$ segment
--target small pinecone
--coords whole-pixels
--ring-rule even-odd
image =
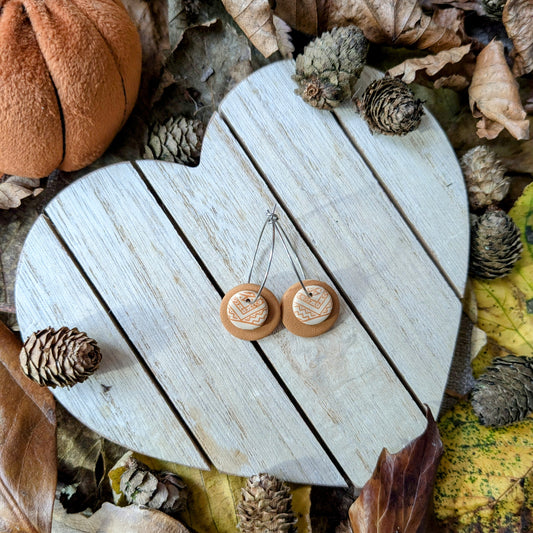
[[[471,149],[464,154],[460,161],[464,176],[468,193],[470,204],[473,209],[478,209],[499,202],[507,195],[510,184],[510,179],[504,175],[506,170],[502,163],[497,159],[495,154],[488,146],[478,146]]]
[[[290,489],[287,485],[273,476],[266,474],[253,475],[248,479],[246,487],[242,489],[242,501],[237,508],[240,530],[244,533],[277,533],[294,532],[297,519],[291,508],[292,498]]]
[[[312,41],[296,59],[296,74],[292,77],[298,84],[298,88],[294,91],[301,96],[306,102],[315,107],[329,110],[339,105],[342,101],[350,98],[353,94],[355,85],[365,64],[369,46],[369,42],[360,29],[355,26],[348,26],[335,28]]]
[[[167,120],[164,124],[155,124],[150,132],[148,144],[145,145],[145,151],[143,157],[146,159],[154,159],[185,164],[189,166],[196,166],[199,161],[202,142],[205,129],[201,121],[178,116]]]
[[[369,126],[370,130],[388,135],[405,135],[418,127],[424,112],[422,102],[416,98],[408,86],[398,78],[386,77],[373,81],[365,90],[361,97],[356,103],[358,110]]]
[[[482,7],[483,7],[486,15],[491,18],[497,20],[502,20],[502,15],[505,4],[507,0],[481,0]]]
[[[168,472],[151,471],[145,464],[141,463],[132,457],[130,457],[127,464],[127,468],[120,478],[120,489],[128,502],[149,507],[170,514],[177,513],[185,509],[187,500],[188,491],[185,482],[178,475]]]
[[[509,274],[520,257],[522,250],[522,243],[520,237],[520,231],[514,222],[504,211],[491,207],[473,222],[471,233],[470,268],[471,275],[478,278],[491,279],[502,277]]]
[[[48,386],[54,388],[58,386],[71,386],[84,381],[97,370],[101,359],[101,353],[96,341],[88,337],[86,333],[80,332],[75,328],[71,329],[63,327],[56,331],[51,327],[35,332],[26,340],[20,353],[20,363],[23,371],[29,378],[43,386]]]
[[[502,426],[525,418],[533,409],[533,357],[519,357],[512,355],[495,358],[484,374],[479,378],[472,392],[472,406],[482,424],[489,426]]]

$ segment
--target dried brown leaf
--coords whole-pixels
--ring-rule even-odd
[[[0,531],[12,532],[43,533],[50,531],[57,475],[55,429],[56,425],[54,400],[49,390],[41,387],[24,376],[20,368],[19,359],[21,344],[11,332],[0,321],[0,421]]]
[[[481,52],[478,56],[469,91],[470,106],[473,116],[480,119],[477,124],[477,133],[480,138],[495,139],[505,127],[517,140],[529,139],[529,124],[526,118],[526,113],[520,101],[518,85],[506,62],[503,44],[498,41],[492,41]]]
[[[88,518],[81,514],[68,514],[58,504],[54,509],[54,533],[71,533],[75,532],[94,533],[189,533],[188,529],[180,522],[160,511],[135,505],[130,505],[126,507],[118,507],[106,501],[101,509]]]
[[[310,4],[304,15],[302,8],[295,8],[293,0],[277,0],[275,13],[295,29],[309,33],[309,29],[315,28],[313,33],[317,33],[325,26],[327,30],[337,26],[344,26],[352,24],[359,26],[369,40],[375,43],[428,49],[435,52],[459,46],[464,43],[466,38],[462,28],[462,16],[460,10],[446,10],[454,13],[443,13],[439,10],[434,11],[432,16],[424,13],[417,0],[331,0],[327,2],[320,0]],[[316,18],[316,23],[310,24],[309,17]]]
[[[244,0],[222,0],[225,8],[255,47],[267,58],[279,49],[269,0]]]
[[[514,46],[514,57],[513,72],[515,76],[520,76],[530,73],[533,69],[533,2],[530,0],[508,0],[505,5],[503,12],[502,19],[508,35],[512,41]]]
[[[433,77],[443,70],[447,65],[458,63],[469,53],[471,45],[469,44],[463,46],[442,51],[434,55],[430,55],[419,58],[411,58],[388,70],[388,74],[393,77],[400,77],[406,83],[412,83],[415,79],[420,71],[425,71],[428,77]],[[446,76],[437,76],[436,81]]]
[[[353,533],[388,533],[425,531],[436,472],[443,449],[437,426],[428,408],[427,411],[428,424],[424,433],[412,441],[397,454],[391,454],[384,448],[371,478],[364,486],[359,497],[350,508],[349,515]]]
[[[279,51],[283,58],[292,58],[295,49],[291,39],[290,33],[291,29],[290,26],[279,17],[275,15],[273,17],[273,21],[276,31],[276,35]]]
[[[9,209],[19,207],[21,204],[21,200],[30,196],[36,196],[44,190],[39,187],[39,180],[37,179],[25,178],[17,176],[7,176],[5,175],[0,178],[0,209]]]

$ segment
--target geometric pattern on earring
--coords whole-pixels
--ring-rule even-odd
[[[281,299],[281,312],[283,325],[293,334],[303,337],[313,337],[323,334],[333,326],[339,316],[339,299],[334,289],[322,281],[306,279],[298,282],[289,287]]]
[[[272,262],[275,244],[276,229],[274,224],[275,216],[273,211],[268,214],[259,236],[249,272],[247,283],[236,286],[225,295],[220,305],[220,316],[222,324],[232,335],[243,340],[253,341],[261,339],[273,332],[280,322],[281,314],[279,302],[273,293],[264,287],[267,280]],[[260,243],[266,227],[269,223],[272,224],[272,241],[267,269],[261,285],[250,283]]]

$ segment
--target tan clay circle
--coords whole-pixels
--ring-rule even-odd
[[[302,288],[294,295],[292,306],[293,313],[296,317],[301,322],[307,325],[316,325],[326,320],[331,313],[333,302],[329,291],[317,285],[307,285],[306,290],[311,296],[310,298]]]
[[[220,310],[220,317],[222,323],[229,333],[238,338],[250,341],[258,340],[265,337],[274,331],[280,321],[281,315],[279,302],[272,292],[264,287],[261,293],[261,297],[265,299],[268,306],[268,314],[264,323],[256,329],[249,330],[241,329],[234,325],[231,321],[227,313],[227,307],[230,300],[238,292],[250,290],[256,294],[260,287],[258,284],[241,284],[230,290],[224,297],[221,303]]]
[[[281,307],[282,321],[286,328],[292,333],[298,336],[305,337],[314,337],[326,332],[333,326],[338,317],[340,305],[338,297],[335,291],[327,284],[323,282],[315,280],[304,280],[303,282],[306,287],[309,285],[317,285],[327,290],[332,298],[333,304],[330,316],[321,323],[313,325],[307,325],[303,323],[294,315],[293,308],[293,301],[296,294],[302,287],[299,281],[287,289],[281,300]]]
[[[268,316],[268,305],[265,299],[261,296],[254,302],[256,295],[256,291],[239,291],[230,298],[227,307],[227,314],[232,324],[240,329],[249,330],[257,329],[265,322]]]

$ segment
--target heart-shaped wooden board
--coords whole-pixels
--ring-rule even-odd
[[[438,413],[456,340],[468,260],[468,209],[461,171],[451,146],[433,117],[426,113],[418,130],[403,137],[373,136],[351,104],[332,113],[311,108],[294,94],[292,61],[275,63],[251,75],[228,95],[207,128],[200,165],[196,168],[155,161],[123,163],[98,170],[73,183],[49,204],[28,235],[19,265],[16,293],[18,319],[24,337],[48,326],[76,327],[99,341],[104,357],[97,374],[71,389],[54,390],[56,397],[80,420],[103,435],[142,453],[201,468],[213,464],[221,471],[245,476],[265,471],[290,481],[341,486],[348,480],[361,487],[371,473],[382,447],[395,452],[425,429],[424,403]],[[298,338],[282,327],[255,344],[229,336],[218,319],[221,295],[245,280],[266,212],[277,200],[280,219],[309,277],[334,285],[340,296],[340,316],[332,330],[316,338]],[[297,280],[284,250],[278,245],[267,286],[278,298]],[[359,93],[378,73],[366,67],[358,86]],[[255,282],[261,279],[269,249],[265,241]]]

